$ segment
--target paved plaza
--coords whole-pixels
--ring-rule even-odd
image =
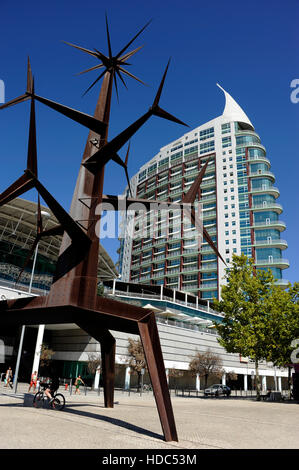
[[[103,393],[99,396],[94,392],[89,392],[85,396],[83,388],[80,395],[71,395],[62,389],[58,390],[65,394],[66,400],[65,410],[36,409],[31,406],[24,406],[24,393],[28,389],[28,384],[19,384],[17,395],[0,385],[0,449],[7,449],[173,449],[299,449],[299,404],[292,402],[258,402],[249,398],[220,398],[172,397],[174,411],[179,439],[178,443],[164,441],[155,401],[151,392],[141,395],[134,393],[115,392],[115,407],[107,410],[103,405]]]

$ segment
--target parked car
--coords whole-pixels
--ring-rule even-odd
[[[204,390],[204,395],[207,396],[212,395],[216,397],[222,395],[230,396],[231,390],[228,386],[220,384],[215,384]]]

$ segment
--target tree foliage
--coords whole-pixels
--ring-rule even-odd
[[[40,367],[42,368],[46,368],[50,365],[52,358],[55,353],[55,351],[54,351],[47,346],[49,345],[43,344],[41,345],[40,358]]]
[[[135,340],[132,338],[128,338],[128,355],[129,353],[128,365],[130,366],[131,372],[138,375],[138,389],[139,391],[141,380],[141,375],[142,369],[147,369],[146,361],[142,344],[140,339]]]
[[[222,361],[220,357],[209,349],[202,353],[198,351],[195,355],[191,360],[189,364],[189,369],[192,375],[196,376],[197,374],[201,377],[205,377],[205,388],[207,385],[208,377],[211,375],[215,375],[220,377],[223,373]]]
[[[101,358],[100,354],[93,353],[89,353],[88,355],[88,359],[87,368],[89,373],[93,375],[94,375],[101,366]]]
[[[254,261],[243,255],[239,256],[233,255],[232,267],[226,270],[226,284],[222,286],[221,293],[222,301],[214,301],[214,307],[225,314],[222,323],[214,323],[220,336],[219,343],[230,353],[237,353],[248,357],[256,363],[257,399],[260,399],[260,382],[258,369],[260,360],[270,361],[277,365],[284,365],[290,361],[290,355],[292,351],[291,342],[296,336],[296,323],[298,328],[298,294],[299,290],[297,285],[285,291],[275,285],[275,280],[270,270],[266,271],[254,269]]]

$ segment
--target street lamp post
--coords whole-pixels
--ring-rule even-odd
[[[22,327],[19,346],[16,365],[14,378],[13,383],[14,391],[15,395],[17,392],[18,380],[18,376],[21,357],[22,353],[24,337],[25,333],[25,325],[22,325]],[[29,288],[27,293],[31,294],[34,275],[36,265],[38,250],[39,244],[38,242],[35,251],[33,265],[31,274]],[[48,218],[50,217],[50,213],[43,211],[42,210],[41,215]],[[40,328],[41,324],[39,327]]]
[[[23,346],[24,337],[25,333],[25,325],[22,325],[21,335],[20,340],[17,359],[15,372],[13,384],[14,388],[14,393],[17,394],[18,376],[20,363]],[[38,243],[35,250],[35,252],[33,266],[30,281],[28,292],[30,295],[31,293],[33,280],[35,268],[37,257],[38,247]]]

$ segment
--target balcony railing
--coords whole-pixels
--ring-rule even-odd
[[[284,210],[283,209],[282,205],[277,203],[272,202],[268,202],[266,203],[260,204],[256,204],[249,208],[249,209],[254,210],[274,210],[280,213]],[[248,210],[248,208],[245,209]]]
[[[202,264],[200,268],[200,271],[217,271],[218,265],[217,263],[212,263],[214,264],[205,265],[207,264]]]
[[[279,229],[285,230],[286,229],[286,225],[285,222],[281,221],[282,220],[270,221],[272,220],[268,221],[264,220],[266,221],[254,222],[253,222],[252,226],[253,228],[270,227],[268,228],[276,227]]]
[[[210,283],[204,283],[200,284],[200,290],[208,290],[217,289],[218,285],[217,286],[217,282],[212,282]]]
[[[279,189],[273,186],[265,187],[261,186],[261,187],[254,188],[249,191],[253,194],[258,194],[262,193],[267,194],[274,195],[275,198],[279,197],[280,193]]]
[[[247,160],[247,162],[252,163],[256,163],[260,161],[269,164],[269,168],[271,165],[270,160],[264,156],[257,156],[253,157],[249,157]]]
[[[288,244],[286,240],[280,239],[274,239],[269,237],[269,239],[263,240],[258,240],[254,241],[253,246],[260,247],[268,246],[275,247],[279,247],[283,249],[286,249],[288,246]]]
[[[289,260],[281,258],[269,258],[267,259],[262,260],[258,260],[255,262],[255,266],[266,266],[264,267],[272,266],[279,267],[283,269],[289,267]]]
[[[264,170],[259,170],[256,172],[251,172],[249,173],[249,177],[262,177],[266,176],[267,177],[271,177],[275,182],[275,176],[272,172]]]

